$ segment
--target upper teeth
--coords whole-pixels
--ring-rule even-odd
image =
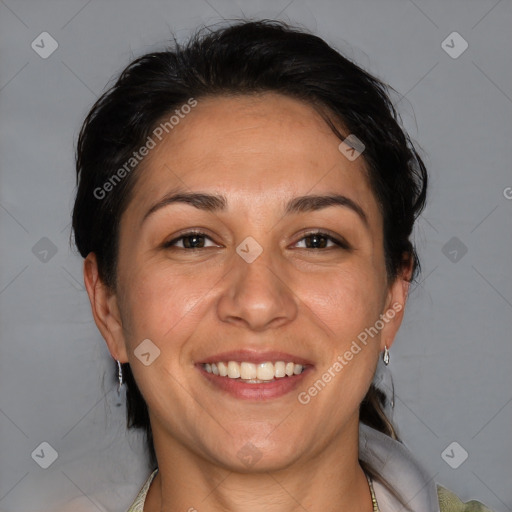
[[[304,366],[300,364],[296,364],[292,362],[288,362],[278,361],[274,363],[267,362],[256,364],[248,362],[244,362],[228,361],[230,362],[206,363],[203,365],[207,372],[224,377],[235,379],[267,381],[287,376],[296,375],[302,373]]]

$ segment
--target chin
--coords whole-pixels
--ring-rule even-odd
[[[294,463],[297,457],[290,456],[286,457],[281,454],[271,453],[266,452],[255,447],[248,443],[237,452],[233,454],[223,465],[232,472],[252,474],[266,474],[270,472],[278,472],[286,469]]]
[[[301,436],[301,441],[294,442],[289,435],[281,435],[279,439],[271,439],[261,436],[247,436],[242,439],[239,435],[231,444],[232,449],[226,455],[226,451],[222,454],[220,463],[232,471],[243,473],[265,473],[271,471],[276,471],[283,470],[290,466],[301,456],[297,451],[297,446],[303,446],[303,436]]]

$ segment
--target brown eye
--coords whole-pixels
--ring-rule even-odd
[[[217,246],[211,240],[208,236],[203,233],[197,232],[188,232],[190,233],[185,233],[174,239],[170,241],[165,243],[165,248],[175,247],[181,249],[197,249],[206,248],[207,246],[206,244],[208,240],[213,243],[209,246]]]
[[[320,232],[314,232],[308,234],[296,243],[299,244],[304,244],[299,248],[314,249],[319,249],[340,248],[349,249],[348,243],[337,239],[326,233]]]

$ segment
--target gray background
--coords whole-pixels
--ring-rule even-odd
[[[81,272],[81,259],[69,248],[70,218],[75,182],[73,153],[80,122],[109,79],[137,55],[162,47],[173,31],[181,41],[196,26],[242,16],[279,18],[306,26],[394,87],[399,93],[394,99],[413,138],[420,143],[431,177],[429,202],[414,235],[423,264],[421,284],[412,291],[401,331],[391,352],[391,368],[396,388],[395,417],[401,436],[436,479],[466,499],[477,498],[498,511],[512,510],[512,371],[512,271],[512,188],[512,81],[511,50],[512,5],[509,0],[346,1],[282,0],[103,1],[96,0],[48,1],[0,0],[0,166],[1,176],[0,207],[1,246],[0,300],[1,342],[0,373],[0,510],[4,512],[75,510],[125,511],[148,474],[140,432],[125,433],[124,407],[117,407],[112,359],[93,322]],[[440,44],[455,30],[470,44],[459,58],[450,57]],[[58,459],[47,469],[42,469],[30,455],[44,441],[58,452]],[[44,60],[30,45],[45,30],[59,43],[56,51]],[[440,455],[454,440],[468,452],[468,459],[455,470]],[[449,462],[460,462],[463,452],[456,446]]]

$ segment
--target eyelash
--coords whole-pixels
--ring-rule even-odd
[[[313,231],[304,234],[296,243],[297,243],[309,237],[318,236],[326,239],[334,243],[338,247],[314,248],[302,248],[308,250],[323,250],[337,248],[347,250],[351,249],[348,243],[342,239],[340,240],[322,231]],[[176,248],[173,247],[175,243],[185,238],[197,236],[205,237],[211,240],[209,236],[202,232],[196,231],[191,231],[182,234],[178,237],[164,243],[164,248]],[[179,248],[177,249],[192,251],[203,249],[205,249],[200,247],[198,248]]]

